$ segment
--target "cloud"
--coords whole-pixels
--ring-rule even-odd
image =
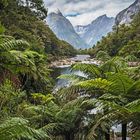
[[[136,0],[44,0],[46,6],[49,10],[49,12],[55,11],[58,7],[63,14],[65,16],[69,19],[74,26],[77,25],[84,25],[88,24],[94,20],[96,18],[101,15],[106,14],[111,17],[115,17],[119,12],[126,8]]]

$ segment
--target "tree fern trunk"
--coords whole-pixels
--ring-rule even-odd
[[[110,140],[110,134],[109,133],[105,133],[105,140]]]
[[[110,140],[110,129],[108,129],[108,132],[105,132],[105,140]]]
[[[127,136],[127,123],[122,123],[122,140],[126,140]]]
[[[71,140],[70,137],[70,133],[67,132],[65,135],[65,140]]]
[[[74,133],[67,132],[65,135],[65,140],[74,140]]]

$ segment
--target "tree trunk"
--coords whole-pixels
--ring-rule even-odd
[[[110,140],[110,134],[109,133],[105,133],[105,140]]]
[[[109,128],[107,134],[105,131],[105,140],[110,140],[110,130]]]
[[[70,133],[66,133],[65,136],[65,140],[70,140]]]
[[[122,123],[122,140],[126,140],[127,136],[127,123]]]
[[[67,132],[65,135],[65,140],[74,140],[74,133]]]
[[[102,140],[103,139],[103,135],[101,135],[105,132],[101,131],[103,130],[99,128],[98,131],[98,140]]]

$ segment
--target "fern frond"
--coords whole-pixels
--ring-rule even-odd
[[[131,102],[126,105],[125,107],[129,109],[129,111],[130,109],[132,113],[140,113],[140,99],[138,99],[136,100]]]
[[[87,78],[85,78],[85,77],[73,74],[66,74],[59,76],[58,79],[63,79],[68,80],[74,83],[81,81],[87,80]]]
[[[77,94],[84,95],[91,95],[100,94],[98,93],[102,94],[103,91],[105,94],[105,92],[109,92],[107,91],[109,90],[112,83],[113,82],[108,81],[105,79],[99,78],[98,78],[91,80],[87,80],[80,82],[77,83],[67,88],[61,90],[60,93],[62,96],[75,95],[73,94],[77,95],[75,94],[79,95]],[[98,92],[101,91],[102,91],[102,92]]]
[[[127,67],[127,63],[123,58],[119,57],[115,57],[111,59],[106,62],[99,67],[103,70],[104,73],[109,72],[121,72],[121,70]]]
[[[77,71],[81,71],[87,75],[88,77],[92,77],[93,78],[94,77],[95,78],[103,76],[102,75],[102,71],[101,70],[97,65],[93,64],[88,64],[79,63],[75,64],[72,68],[72,70]]]
[[[120,73],[117,73],[113,74],[109,74],[108,76],[108,80],[112,82],[113,82],[113,83],[110,88],[114,94],[119,95],[126,95],[129,89],[133,83],[133,80],[126,75]]]
[[[30,46],[28,42],[21,40],[17,40],[13,39],[13,40],[8,41],[1,44],[0,45],[0,51],[6,51],[14,49],[15,50],[20,49],[24,49]]]
[[[77,87],[77,88],[86,90],[91,89],[98,89],[107,90],[105,91],[109,90],[109,88],[112,84],[112,82],[108,81],[105,79],[99,78],[95,78],[97,79],[82,81],[84,82],[80,82],[74,85],[73,87]]]
[[[28,121],[24,119],[20,118],[11,118],[3,122],[0,126],[0,139],[3,140],[8,140],[12,139],[14,140],[24,138],[31,140],[40,140],[38,139],[42,140],[45,139],[43,140],[48,140],[50,139],[46,133],[41,130],[36,130],[28,126]]]

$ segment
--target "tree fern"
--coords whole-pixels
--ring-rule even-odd
[[[58,79],[65,79],[70,81],[74,83],[86,80],[88,79],[85,77],[73,74],[65,74],[60,76],[59,75]]]
[[[65,89],[63,89],[60,91],[61,95],[66,96],[77,94],[84,95],[88,95],[92,96],[91,95],[93,96],[97,94],[98,96],[104,94],[102,93],[108,92],[108,91],[111,86],[112,82],[108,81],[105,79],[99,78],[98,78],[91,80],[87,80],[80,82],[77,83]]]
[[[104,73],[109,72],[121,72],[123,69],[127,67],[127,63],[123,58],[119,57],[115,57],[111,59],[101,65],[100,67],[103,71]]]
[[[24,138],[30,140],[40,140],[38,139],[42,140],[44,139],[45,140],[50,139],[46,133],[41,130],[36,130],[28,126],[28,121],[24,119],[20,118],[8,118],[10,119],[6,120],[2,123],[1,122],[0,129],[0,139],[3,140],[10,140],[8,139],[18,140]]]
[[[20,49],[25,49],[26,46],[26,48],[30,46],[29,43],[25,42],[27,41],[19,40],[13,40],[15,39],[5,42],[1,43],[0,46],[0,50],[1,52],[10,50],[15,49],[13,50]]]
[[[97,66],[93,64],[89,64],[77,63],[79,64],[75,64],[72,68],[72,70],[81,71],[85,73],[88,77],[90,77],[94,78],[102,76],[102,72],[100,68]]]

